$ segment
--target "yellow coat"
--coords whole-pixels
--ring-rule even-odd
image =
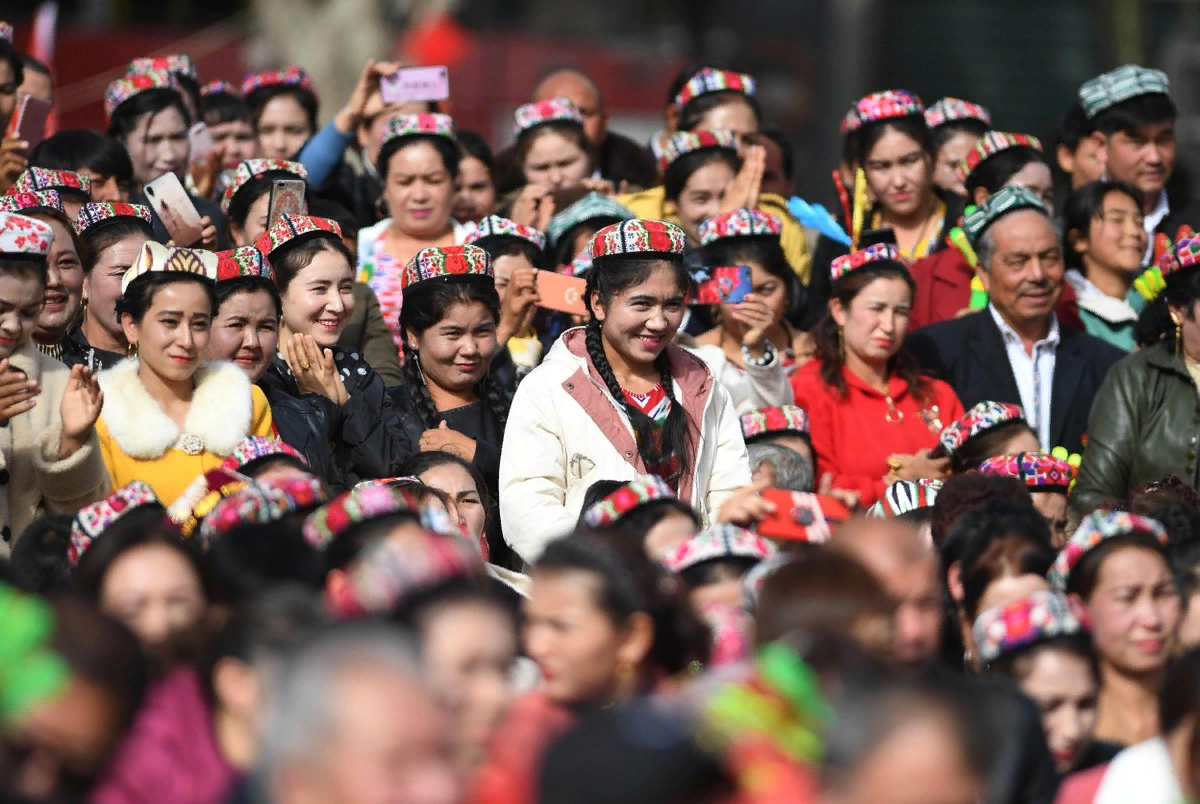
[[[105,396],[103,409],[96,428],[104,461],[114,487],[118,488],[134,480],[143,481],[152,487],[164,505],[170,505],[198,475],[218,467],[240,441],[248,436],[275,436],[271,413],[265,396],[235,364],[225,361],[213,362],[198,372],[193,400],[182,432],[145,389],[137,376],[137,360],[125,360],[97,375]],[[189,454],[180,447],[187,436],[198,436],[204,447],[199,454]]]
[[[775,194],[761,193],[757,209],[777,216],[782,221],[781,243],[784,253],[797,277],[806,284],[810,281],[812,255],[808,249],[803,225],[791,215],[785,199]],[[660,185],[637,192],[618,196],[617,201],[628,208],[639,218],[679,222],[675,215],[668,214],[664,188]]]

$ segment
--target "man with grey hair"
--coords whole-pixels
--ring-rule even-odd
[[[257,786],[262,800],[277,804],[370,804],[400,800],[409,804],[452,804],[461,798],[460,783],[454,769],[446,719],[422,683],[413,651],[400,630],[380,624],[340,624],[291,657],[277,676],[265,717],[265,733]]]
[[[772,487],[793,491],[811,493],[814,489],[814,470],[805,457],[789,447],[767,442],[759,442],[748,445],[748,449],[752,480],[756,482],[765,481]]]
[[[1109,367],[1124,355],[1123,351],[1083,332],[1060,325],[1055,309],[1063,293],[1065,269],[1062,246],[1048,209],[1037,196],[1024,188],[1010,185],[1002,188],[963,220],[963,228],[978,258],[979,275],[989,296],[987,309],[917,330],[906,343],[924,369],[950,383],[966,409],[986,400],[1019,404],[1045,451],[1061,445],[1073,453],[1081,452],[1090,404]]]

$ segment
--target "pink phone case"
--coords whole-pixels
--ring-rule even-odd
[[[446,100],[449,96],[449,81],[447,68],[443,66],[405,68],[398,70],[394,75],[381,78],[380,86],[381,97],[386,104],[414,103]]]

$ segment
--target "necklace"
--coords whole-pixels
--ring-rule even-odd
[[[887,411],[885,415],[885,421],[889,423],[898,423],[904,419],[904,413],[897,408],[890,394],[885,396],[885,400],[887,405]]]

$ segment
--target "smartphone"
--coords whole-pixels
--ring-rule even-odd
[[[45,129],[47,120],[52,109],[52,104],[28,94],[22,97],[21,102],[16,112],[12,115],[6,136],[14,136],[26,142],[31,149],[45,139]]]
[[[268,228],[280,217],[285,214],[294,215],[307,215],[306,190],[306,182],[298,179],[278,179],[273,182],[269,203],[267,224]]]
[[[402,68],[391,76],[382,77],[380,83],[381,97],[385,104],[415,103],[446,100],[449,96],[449,86],[448,69],[444,66]]]
[[[761,492],[763,497],[774,504],[776,511],[758,522],[756,529],[760,536],[783,541],[798,541],[814,543],[828,542],[831,533],[818,495],[768,487]]]
[[[144,190],[150,205],[159,218],[170,237],[176,246],[185,247],[191,246],[201,239],[202,232],[201,217],[177,176],[171,171],[145,185]]]
[[[538,270],[536,274],[536,288],[540,298],[540,306],[546,309],[582,315],[587,315],[584,297],[586,290],[586,280],[579,277],[569,276],[552,271]]]
[[[861,250],[880,243],[886,243],[894,246],[898,245],[894,229],[890,227],[886,228],[872,229],[861,232],[857,248]]]
[[[720,266],[707,269],[696,277],[698,287],[694,304],[702,305],[735,304],[744,300],[752,291],[751,268],[745,264],[737,266]]]
[[[194,163],[202,162],[208,157],[215,147],[214,140],[205,122],[196,122],[188,131],[189,149],[189,162]]]

